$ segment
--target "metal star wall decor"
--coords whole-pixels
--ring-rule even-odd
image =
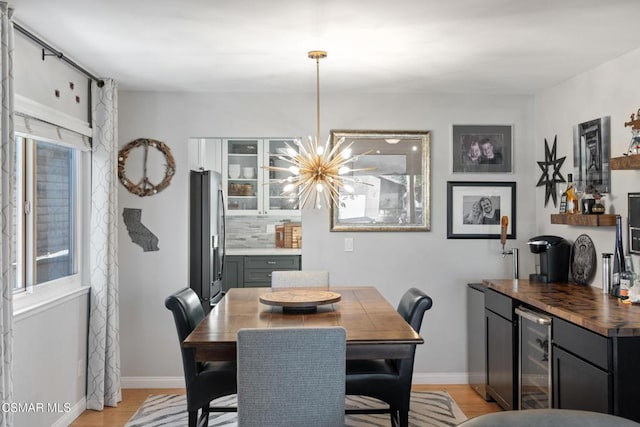
[[[547,205],[550,197],[553,199],[554,208],[557,204],[557,198],[556,183],[565,183],[566,181],[559,171],[564,162],[567,157],[563,157],[559,159],[556,158],[556,150],[557,134],[554,138],[553,147],[550,151],[546,137],[545,140],[545,161],[538,161],[537,163],[542,170],[542,174],[536,186],[540,186],[545,185],[545,208]],[[550,168],[553,167],[552,173],[550,175]]]

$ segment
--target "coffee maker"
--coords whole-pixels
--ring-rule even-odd
[[[537,271],[529,276],[530,281],[540,283],[563,282],[567,282],[569,269],[571,244],[563,238],[556,236],[543,235],[529,239],[528,244],[532,253],[536,254],[537,258],[535,264]]]

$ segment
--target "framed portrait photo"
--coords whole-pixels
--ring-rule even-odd
[[[452,125],[452,173],[478,173],[487,172],[491,173],[502,172],[513,173],[512,162],[512,125]]]
[[[501,216],[508,216],[507,239],[516,239],[516,182],[460,182],[448,181],[447,186],[447,239],[485,239],[500,238],[501,230]]]

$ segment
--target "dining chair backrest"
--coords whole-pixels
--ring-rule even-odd
[[[411,344],[409,355],[405,358],[399,359],[349,360],[347,364],[346,391],[348,395],[368,396],[386,402],[389,408],[372,407],[350,408],[346,411],[350,414],[379,413],[389,412],[392,426],[409,427],[409,414],[411,391],[416,344]],[[419,334],[425,312],[432,307],[432,300],[427,294],[416,288],[411,288],[404,293],[397,307],[397,313]]]
[[[329,271],[311,270],[280,270],[278,271],[273,271],[271,275],[271,285],[273,288],[284,287],[329,287]]]
[[[416,332],[420,333],[421,325],[424,317],[424,313],[432,307],[433,301],[426,293],[416,288],[411,288],[403,294],[397,308],[398,312]],[[412,378],[413,369],[416,346],[413,344],[410,357],[405,359],[399,359],[395,361],[396,365],[401,377],[406,378],[411,382]]]
[[[323,328],[278,328],[242,329],[238,331],[237,342],[238,388],[238,427],[273,427],[308,426],[325,427],[344,426],[345,396],[346,334],[343,327],[327,327]]]
[[[209,412],[234,412],[236,407],[210,405],[212,401],[221,397],[235,394],[237,390],[236,382],[237,368],[235,363],[227,361],[203,362],[196,362],[195,349],[184,347],[182,344],[187,337],[205,317],[205,313],[198,295],[190,288],[184,288],[172,294],[165,299],[165,305],[173,314],[182,356],[185,383],[188,418],[188,427],[208,425]]]
[[[165,299],[165,307],[172,311],[180,345],[183,341],[204,318],[205,314],[199,298],[193,289],[189,288],[185,288],[176,292]],[[192,380],[196,376],[198,371],[197,364],[195,360],[195,353],[193,349],[186,348],[181,345],[181,349],[185,379],[187,387]]]

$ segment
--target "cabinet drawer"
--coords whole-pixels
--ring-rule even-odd
[[[271,284],[271,276],[272,270],[268,269],[253,269],[249,270],[245,270],[244,275],[244,279],[245,287],[251,284],[255,287],[255,283],[266,283],[270,288]]]
[[[609,370],[609,365],[608,363],[610,351],[609,340],[605,337],[597,334],[571,323],[558,318],[553,318],[553,344],[560,347],[605,370]]]
[[[513,320],[513,302],[512,298],[495,291],[491,289],[487,289],[485,293],[485,308],[490,310],[499,315],[509,320]]]
[[[267,269],[296,270],[300,270],[300,256],[296,255],[290,255],[286,256],[245,256],[244,263],[245,270],[254,269]]]

